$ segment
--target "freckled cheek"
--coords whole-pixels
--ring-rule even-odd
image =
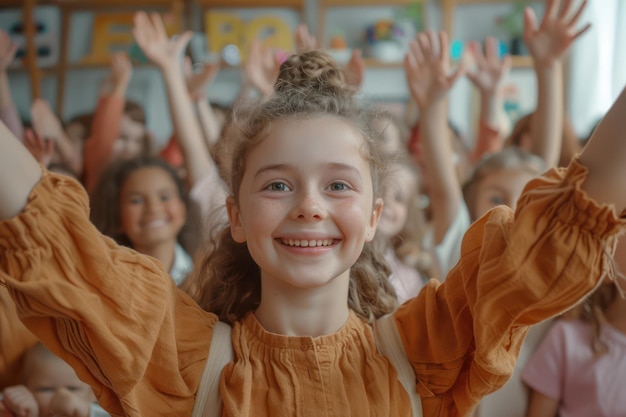
[[[373,206],[366,206],[353,203],[355,202],[346,201],[340,203],[337,207],[337,214],[341,220],[341,223],[354,230],[364,229],[369,220],[374,208]]]
[[[275,228],[277,224],[284,220],[285,217],[288,216],[289,212],[283,205],[270,201],[268,202],[262,202],[248,203],[245,208],[241,213],[244,224],[247,228],[253,228],[258,231],[266,230],[269,232]]]

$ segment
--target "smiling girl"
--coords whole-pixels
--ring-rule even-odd
[[[626,146],[621,120],[626,104],[624,92],[579,158],[566,170],[554,170],[528,184],[515,212],[503,205],[492,210],[467,231],[460,263],[442,284],[432,279],[417,296],[395,311],[386,286],[387,268],[371,244],[383,205],[379,188],[384,166],[371,111],[361,104],[344,81],[342,72],[324,52],[313,51],[290,56],[283,65],[273,95],[234,116],[231,192],[227,204],[231,227],[220,231],[215,249],[198,265],[198,303],[173,285],[164,268],[148,258],[101,236],[88,220],[86,195],[76,181],[44,171],[3,126],[0,130],[0,219],[1,273],[25,324],[35,332],[53,352],[62,352],[81,378],[93,387],[100,404],[115,416],[190,416],[196,400],[208,395],[198,390],[217,320],[232,324],[233,360],[222,369],[220,384],[221,416],[410,416],[413,412],[429,416],[462,416],[471,411],[482,396],[500,387],[512,372],[518,350],[530,325],[569,309],[614,272],[610,257],[617,236],[625,225],[616,215],[626,209],[624,190]],[[395,367],[377,348],[371,324],[388,313],[407,358],[423,405],[414,411]],[[184,83],[178,59],[181,50],[169,41],[159,16],[137,15],[135,33],[138,43],[173,56],[169,76]]]
[[[116,163],[104,174],[91,202],[91,220],[102,233],[112,238],[119,244],[130,247],[141,253],[152,256],[160,261],[177,284],[181,284],[192,268],[192,260],[188,253],[191,249],[189,202],[183,181],[177,174],[174,168],[161,159],[154,157],[141,157]]]

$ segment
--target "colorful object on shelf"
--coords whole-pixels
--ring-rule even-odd
[[[509,34],[514,37],[522,36],[523,32],[523,24],[524,11],[527,6],[527,1],[523,0],[516,0],[512,6],[512,10],[510,13],[500,16],[496,18],[496,22],[497,26],[505,30]]]
[[[349,62],[352,54],[352,49],[348,47],[343,30],[336,30],[329,40],[327,52],[331,55],[336,62],[340,64],[345,64]]]
[[[403,41],[405,38],[405,34],[401,27],[399,27],[392,19],[383,19],[385,20],[380,20],[371,25],[366,28],[366,41],[370,44],[383,41]]]
[[[464,43],[460,40],[453,40],[450,45],[450,58],[454,61],[458,61],[462,58],[464,50]]]
[[[149,62],[134,41],[132,30],[134,19],[134,12],[122,12],[120,13],[109,13],[95,14],[93,23],[91,51],[88,55],[82,58],[81,63],[99,65],[108,65],[110,62],[110,57],[112,52],[124,50],[128,50],[132,60],[141,63]],[[173,35],[180,32],[179,25],[171,14],[164,14],[163,20],[167,33]]]
[[[390,63],[397,63],[402,62],[406,53],[406,49],[400,43],[392,41],[379,41],[370,45],[368,49],[370,56],[375,59],[381,62]]]
[[[400,11],[396,17],[396,21],[405,21],[410,22],[415,32],[421,31],[423,30],[424,14],[423,7],[424,7],[423,3],[415,2],[406,6]]]
[[[347,44],[344,35],[341,33],[337,33],[330,38],[329,43],[329,48],[331,49],[338,50],[342,50],[347,49]]]
[[[236,13],[209,11],[205,15],[205,25],[209,52],[213,54],[222,54],[225,47],[233,45],[239,49],[241,60],[245,60],[250,43],[255,39],[260,39],[265,46],[281,50],[290,51],[294,49],[293,38],[293,33],[288,23],[284,20],[277,16],[267,15],[260,16],[246,21],[242,20]]]
[[[369,55],[373,58],[381,62],[396,63],[402,61],[407,50],[408,44],[413,35],[409,30],[410,22],[400,22],[390,19],[382,19],[367,27],[365,31],[365,40],[368,46],[367,50]]]
[[[496,20],[496,25],[505,31],[510,40],[508,49],[512,55],[527,55],[528,53],[523,41],[524,11],[528,4],[528,1],[524,0],[517,0],[512,6],[512,11],[505,15],[499,16]]]

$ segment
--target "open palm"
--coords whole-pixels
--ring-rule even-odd
[[[489,37],[486,40],[485,54],[481,49],[481,45],[477,42],[471,43],[471,49],[477,67],[472,72],[468,72],[467,76],[475,87],[485,94],[492,94],[502,87],[503,83],[510,71],[511,65],[511,57],[506,55],[500,59],[498,53],[497,42],[495,38]]]
[[[447,35],[441,31],[438,36],[433,31],[418,34],[418,41],[412,41],[404,63],[407,80],[411,95],[420,109],[428,106],[444,96],[452,87],[462,72],[462,66],[452,73],[449,58],[449,48]]]
[[[161,16],[156,13],[148,14],[144,12],[135,13],[133,34],[137,43],[144,53],[153,63],[162,68],[166,67],[173,64],[179,65],[184,49],[192,36],[192,33],[188,31],[180,35],[169,38],[166,32]]]
[[[545,13],[538,27],[537,26],[537,20],[533,10],[529,8],[525,9],[524,36],[524,40],[534,60],[540,63],[548,63],[553,60],[561,58],[573,42],[589,28],[588,24],[577,30],[577,25],[586,5],[587,1],[581,2],[577,9],[573,9],[573,0],[565,0],[561,8],[561,0],[547,0]]]

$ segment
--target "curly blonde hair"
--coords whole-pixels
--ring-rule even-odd
[[[273,123],[286,119],[306,119],[329,115],[340,118],[358,129],[363,138],[363,152],[371,167],[375,198],[380,196],[380,183],[385,167],[385,159],[379,146],[382,133],[376,129],[380,112],[361,103],[355,95],[357,91],[346,84],[342,71],[325,52],[314,50],[290,56],[281,66],[273,95],[265,100],[241,105],[233,112],[231,124],[225,131],[232,161],[226,169],[230,190],[236,202],[239,197],[239,190],[246,167],[246,159],[251,150],[271,133]],[[182,287],[206,310],[217,314],[221,320],[231,324],[257,308],[261,297],[261,274],[258,265],[253,261],[245,243],[237,243],[232,239],[229,228],[223,226],[214,228],[213,237],[196,260],[196,268]],[[389,269],[376,242],[366,243],[359,258],[350,270],[349,297],[349,307],[366,320],[371,321],[392,311],[397,305],[394,291],[388,281]]]

